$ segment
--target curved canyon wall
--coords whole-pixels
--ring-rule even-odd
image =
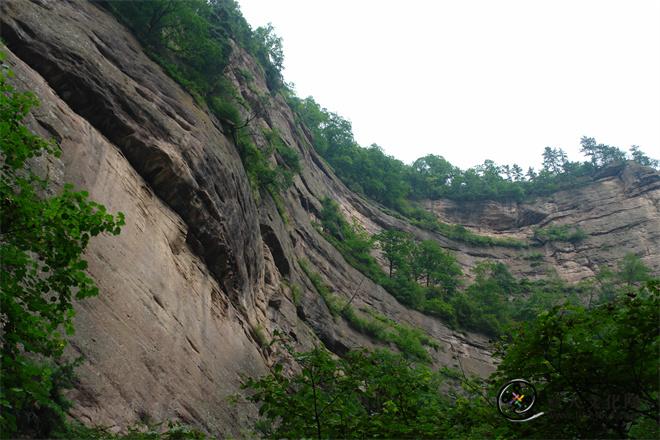
[[[355,293],[354,307],[369,307],[396,321],[417,327],[439,341],[439,349],[429,349],[434,365],[460,367],[473,374],[486,375],[495,368],[486,337],[452,330],[438,320],[408,309],[352,267],[313,227],[325,195],[339,201],[343,211],[371,232],[391,227],[407,230],[421,238],[432,238],[454,251],[466,269],[482,259],[498,259],[510,264],[515,275],[537,276],[540,270],[523,258],[525,250],[471,247],[415,227],[348,190],[314,151],[306,128],[298,124],[283,98],[270,96],[261,69],[249,55],[236,46],[226,75],[258,114],[248,127],[257,146],[268,144],[261,129],[276,129],[286,144],[300,154],[303,169],[283,196],[286,222],[270,196],[253,194],[230,133],[146,55],[134,37],[99,5],[81,1],[13,0],[0,3],[0,30],[17,88],[35,91],[42,103],[28,122],[33,131],[58,140],[64,152],[60,159],[41,160],[39,164],[58,185],[70,181],[112,210],[126,213],[126,225],[118,237],[97,237],[88,248],[89,271],[100,287],[100,295],[77,305],[76,334],[71,341],[70,356],[85,356],[72,397],[77,403],[71,414],[85,422],[121,429],[139,420],[179,419],[219,436],[239,435],[256,413],[248,404],[231,405],[227,398],[238,392],[242,375],[261,375],[278,360],[295,369],[289,354],[278,345],[263,344],[277,334],[299,351],[323,344],[338,354],[357,346],[375,347],[377,342],[356,331],[342,319],[332,315],[297,261],[306,258],[336,294],[347,298]],[[626,167],[583,188],[518,205],[429,202],[428,207],[444,220],[463,224],[485,234],[527,236],[535,225],[577,223],[590,235],[582,244],[569,248],[546,244],[543,262],[571,281],[590,275],[598,265],[613,265],[629,249],[643,254],[644,261],[658,272],[658,208],[660,176],[646,169]],[[302,286],[301,298],[294,303],[291,285]],[[241,72],[247,71],[254,78],[249,84]]]

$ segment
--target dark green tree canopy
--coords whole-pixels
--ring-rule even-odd
[[[311,131],[314,146],[319,153],[334,169],[336,173],[350,188],[406,215],[410,214],[410,203],[415,200],[445,198],[460,200],[520,200],[578,186],[590,182],[598,169],[628,160],[626,153],[616,147],[599,144],[592,138],[583,137],[581,141],[582,151],[588,158],[587,162],[571,162],[561,148],[546,147],[543,154],[543,167],[539,173],[531,168],[525,174],[519,165],[498,165],[491,160],[486,160],[483,164],[464,170],[455,167],[441,156],[427,155],[407,165],[384,153],[381,147],[373,146],[361,148],[354,139],[350,122],[342,117],[323,108],[311,97],[301,99],[289,92],[287,99],[299,118]],[[650,158],[636,146],[631,149],[630,159],[644,166],[657,166],[658,162]]]
[[[249,400],[260,404],[260,419],[255,428],[260,434],[270,438],[501,438],[657,438],[660,419],[658,403],[659,384],[657,379],[660,342],[656,324],[660,318],[660,290],[657,281],[591,309],[578,305],[561,305],[542,312],[532,321],[517,328],[501,347],[502,361],[487,383],[466,377],[464,373],[445,369],[433,372],[425,366],[386,351],[353,351],[341,360],[320,349],[295,355],[302,367],[300,372],[287,376],[279,365],[261,379],[246,378],[244,384]],[[499,415],[495,404],[497,391],[502,384],[520,376],[534,383],[538,393],[535,411],[545,414],[529,423],[512,423]],[[491,266],[482,270],[501,280],[501,269]]]

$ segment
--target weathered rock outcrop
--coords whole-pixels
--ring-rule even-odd
[[[276,129],[286,144],[298,151],[304,167],[283,197],[286,222],[269,194],[253,195],[234,144],[222,125],[149,59],[132,35],[100,6],[82,1],[15,0],[0,2],[0,28],[18,88],[34,90],[42,103],[28,123],[33,130],[60,141],[64,156],[41,164],[58,184],[72,182],[113,211],[125,212],[127,223],[120,236],[96,238],[88,248],[89,272],[97,281],[102,294],[77,306],[76,335],[71,339],[71,355],[83,355],[72,414],[85,422],[122,429],[140,419],[159,420],[177,418],[223,437],[241,432],[255,412],[250,405],[231,406],[226,398],[239,391],[241,375],[262,375],[273,362],[289,358],[284,350],[262,344],[277,332],[300,351],[322,343],[339,354],[355,346],[372,346],[378,344],[332,315],[301,268],[298,259],[307,259],[336,293],[349,298],[355,291],[354,307],[370,307],[395,320],[419,327],[440,342],[440,350],[429,350],[435,365],[461,366],[468,372],[484,375],[492,371],[494,363],[484,336],[453,331],[440,321],[403,307],[392,296],[351,267],[312,225],[325,195],[339,201],[346,214],[359,220],[370,233],[389,226],[407,230],[420,237],[433,238],[456,253],[467,268],[484,257],[507,260],[518,274],[538,273],[522,257],[525,251],[494,248],[475,248],[417,228],[382,211],[379,207],[348,190],[314,151],[305,127],[298,125],[283,98],[270,96],[261,70],[249,55],[235,47],[227,74],[246,101],[261,111],[249,126],[256,145],[265,145],[262,128]],[[627,248],[644,253],[645,262],[658,270],[658,175],[649,171],[629,166],[580,190],[521,205],[433,203],[432,209],[441,217],[492,234],[528,235],[533,225],[579,223],[591,237],[574,249],[545,248],[546,261],[569,279],[579,279],[597,264],[612,264]],[[294,304],[291,285],[302,286],[301,298]],[[251,83],[240,72],[251,72]]]
[[[532,278],[545,275],[549,269],[556,269],[559,276],[570,282],[593,276],[603,268],[614,268],[627,253],[636,253],[655,274],[660,273],[660,173],[653,169],[631,162],[626,164],[613,166],[602,170],[592,183],[574,189],[561,191],[526,203],[489,203],[459,202],[444,200],[427,202],[427,208],[433,212],[443,221],[461,224],[481,234],[532,240],[535,228],[564,225],[580,228],[586,235],[584,241],[574,244],[564,242],[549,243],[517,252],[508,251],[491,257],[505,260],[515,273]],[[542,259],[534,264],[526,256],[532,253],[542,254]]]

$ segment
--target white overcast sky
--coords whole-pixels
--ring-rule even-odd
[[[271,22],[283,40],[285,59],[284,79],[294,83],[299,97],[314,96],[318,103],[352,121],[355,137],[362,146],[377,142],[386,152],[408,163],[428,153],[441,155],[464,169],[487,160],[538,167],[544,146],[563,147],[575,161],[579,156],[579,138],[586,134],[600,142],[626,149],[635,143],[654,158],[660,158],[660,0],[515,0],[403,0],[238,0],[244,15],[253,28]]]

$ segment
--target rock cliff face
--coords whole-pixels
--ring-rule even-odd
[[[636,253],[654,273],[660,272],[660,175],[657,171],[631,163],[603,169],[593,183],[576,189],[563,191],[525,203],[460,203],[444,200],[427,202],[426,206],[441,219],[448,222],[461,224],[481,234],[502,237],[533,238],[535,228],[564,225],[580,228],[587,236],[581,243],[550,243],[524,251],[502,253],[492,257],[504,259],[517,274],[534,278],[545,274],[553,267],[564,280],[573,282],[595,275],[598,270],[608,267],[613,268],[626,253]],[[533,265],[524,257],[532,252],[542,254],[542,259]]]
[[[141,419],[159,420],[177,418],[220,436],[240,434],[256,411],[250,405],[229,405],[227,398],[239,391],[241,375],[262,375],[274,362],[289,359],[285,350],[262,343],[277,332],[299,351],[322,343],[338,354],[357,346],[373,346],[378,344],[331,314],[297,261],[306,258],[336,294],[347,298],[355,293],[354,307],[369,307],[399,322],[418,327],[440,342],[440,349],[429,351],[435,365],[459,366],[471,373],[486,375],[495,367],[484,336],[453,331],[440,321],[403,307],[392,296],[351,267],[312,225],[325,195],[337,200],[347,215],[360,221],[370,233],[389,226],[407,230],[422,238],[433,238],[456,253],[466,268],[487,257],[506,261],[518,275],[537,276],[542,270],[529,264],[523,250],[471,247],[417,228],[382,211],[378,206],[349,191],[311,147],[309,132],[298,124],[283,98],[270,96],[261,71],[248,54],[235,47],[227,74],[247,102],[261,111],[249,128],[257,145],[266,145],[261,128],[277,129],[285,143],[300,154],[303,170],[283,197],[286,222],[269,195],[253,195],[230,133],[147,57],[134,37],[104,9],[83,1],[12,0],[0,2],[0,30],[17,88],[34,90],[42,103],[28,123],[34,131],[60,141],[64,156],[39,163],[57,183],[72,182],[113,211],[125,212],[127,223],[119,237],[94,239],[88,249],[89,270],[102,294],[79,304],[70,355],[83,355],[72,414],[85,422],[122,429]],[[531,235],[531,227],[552,224],[579,224],[590,236],[580,245],[542,247],[544,263],[572,281],[591,274],[597,266],[612,265],[630,249],[642,254],[646,263],[658,272],[660,176],[651,170],[631,166],[618,169],[580,190],[560,193],[524,205],[468,204],[440,201],[427,204],[441,218],[488,234]],[[294,304],[291,285],[303,286],[301,298]],[[249,84],[241,73],[247,70],[253,78]]]

